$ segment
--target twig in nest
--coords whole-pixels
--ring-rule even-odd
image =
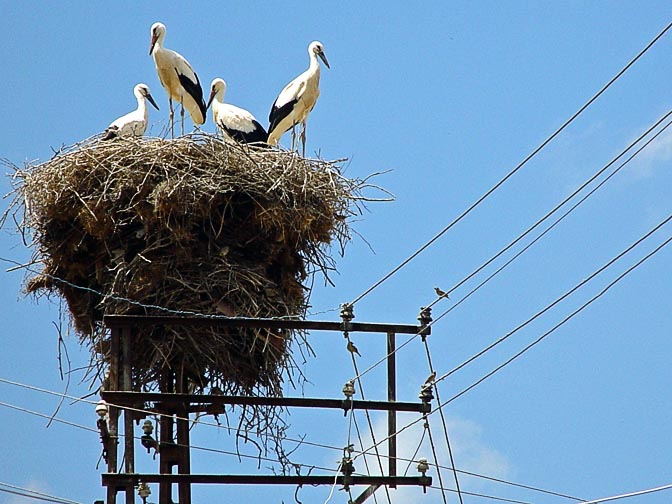
[[[49,427],[58,413],[62,404],[63,403],[68,392],[71,378],[70,369],[71,371],[71,363],[66,345],[62,335],[62,319],[63,315],[62,310],[62,303],[59,307],[59,325],[52,321],[52,323],[56,328],[58,336],[58,359],[59,371],[62,381],[64,378],[62,363],[62,350],[65,355],[68,370],[65,374],[67,377],[65,387],[65,389],[61,395],[57,406],[46,427]]]

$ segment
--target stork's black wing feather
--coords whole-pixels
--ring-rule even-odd
[[[253,130],[249,132],[228,128],[222,124],[220,125],[227,133],[231,137],[238,142],[247,144],[256,143],[265,143],[268,139],[268,134],[261,124],[254,120],[253,122],[254,126]]]
[[[274,103],[271,109],[269,116],[269,127],[268,131],[271,132],[276,128],[281,121],[289,115],[298,101],[299,98],[289,101],[280,107],[276,107],[277,99]]]
[[[204,101],[202,88],[197,74],[194,71],[194,75],[196,78],[196,82],[194,82],[189,78],[175,69],[180,83],[190,96],[191,95],[197,104],[201,112],[204,119],[207,117],[207,113],[205,101]]]
[[[110,140],[117,137],[118,135],[118,130],[119,130],[118,126],[109,126],[103,133],[101,140]]]

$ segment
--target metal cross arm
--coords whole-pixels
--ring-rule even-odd
[[[229,396],[215,395],[164,393],[151,392],[101,391],[101,397],[109,404],[113,404],[117,406],[134,408],[138,405],[153,401],[156,405],[148,410],[153,413],[166,413],[178,407],[187,407],[190,412],[207,412],[210,406],[221,406],[226,404],[247,405],[258,405],[288,407],[298,407],[336,409],[363,409],[383,411],[395,411],[427,413],[431,410],[430,404],[422,402],[396,402],[361,400],[346,401],[338,399],[283,397]]]

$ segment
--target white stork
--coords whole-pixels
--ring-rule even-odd
[[[212,103],[212,111],[213,121],[220,130],[225,140],[230,140],[242,143],[266,143],[268,135],[266,131],[250,112],[228,103],[224,103],[224,98],[226,91],[226,82],[220,78],[215,78],[211,84],[211,92],[207,105],[208,109]]]
[[[303,153],[305,157],[306,129],[307,117],[315,105],[319,94],[320,66],[318,56],[329,69],[329,64],[325,55],[323,45],[318,41],[313,41],[308,48],[310,64],[308,69],[284,87],[272,106],[269,118],[268,145],[277,145],[280,138],[288,129],[292,128],[292,148],[295,148],[295,132],[293,128],[299,123],[303,126],[300,135],[303,147]]]
[[[147,100],[158,110],[160,110],[150,93],[148,86],[143,83],[139,83],[134,88],[134,94],[137,100],[137,109],[118,118],[110,124],[103,134],[102,140],[109,140],[117,137],[140,136],[144,135],[148,122],[148,111],[146,101]]]
[[[150,53],[153,57],[159,78],[162,85],[169,95],[171,135],[173,131],[173,121],[174,115],[172,101],[177,100],[181,105],[182,134],[184,134],[184,108],[186,107],[195,125],[204,124],[206,115],[206,107],[203,97],[203,92],[197,75],[185,58],[178,53],[162,47],[166,32],[166,26],[159,22],[155,22],[151,28],[151,34]]]

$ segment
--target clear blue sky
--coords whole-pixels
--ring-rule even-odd
[[[169,7],[163,2],[3,2],[1,20],[3,118],[0,128],[0,156],[18,164],[48,160],[53,149],[90,137],[136,105],[131,90],[137,82],[147,82],[162,111],[150,110],[150,134],[159,132],[168,119],[168,102],[148,53],[150,24],[161,20],[167,27],[166,47],[179,51],[193,64],[205,88],[215,76],[228,80],[227,100],[251,111],[264,124],[279,89],[307,67],[306,45],[317,38],[323,42],[332,70],[322,70],[321,97],[308,122],[308,150],[328,159],[350,158],[346,174],[355,178],[391,169],[376,182],[396,195],[395,202],[375,204],[353,226],[371,245],[356,236],[338,264],[335,289],[317,281],[311,300],[314,312],[331,309],[358,296],[450,222],[536,148],[672,20],[670,4],[664,1],[464,2],[211,2]],[[617,284],[609,292],[516,361],[445,408],[457,468],[589,500],[672,483],[669,391],[672,385],[672,247],[667,247]],[[414,323],[420,307],[434,300],[433,286],[452,287],[595,173],[672,106],[672,32],[668,34],[545,149],[481,205],[410,264],[355,305],[357,321]],[[443,374],[502,336],[580,282],[670,214],[672,197],[672,136],[664,134],[527,253],[434,326],[429,342],[435,367]],[[97,464],[101,448],[95,433],[43,419],[0,405],[0,481],[84,503],[104,497]],[[59,302],[22,296],[22,272],[4,272],[12,264],[2,263],[3,350],[0,354],[0,378],[56,391],[66,389],[57,369]],[[466,388],[559,322],[672,234],[669,224],[598,278],[480,359],[441,382],[439,392],[444,400]],[[354,375],[341,335],[315,335],[310,341],[318,355],[304,367],[311,382],[302,393],[309,397],[339,397],[343,383]],[[334,446],[344,446],[348,427],[340,412],[292,411],[290,435]],[[194,502],[293,502],[294,489],[238,487],[194,489]],[[400,400],[414,400],[428,369],[422,345],[416,340],[399,352]],[[463,476],[465,490],[526,502],[557,503],[574,501]],[[60,399],[0,382],[0,402],[52,415]],[[193,472],[256,473],[256,467],[223,454],[193,453]],[[31,254],[9,224],[0,235],[0,257],[24,263]],[[65,400],[58,418],[95,428],[94,406]],[[195,427],[192,443],[230,451],[232,438],[211,426]],[[339,452],[302,448],[295,454],[296,462],[336,468]],[[364,368],[384,355],[383,338],[355,336]],[[438,491],[392,490],[392,502],[443,502]],[[383,369],[365,376],[366,398],[385,399]],[[72,335],[65,338],[74,369],[87,365],[89,356]],[[486,277],[480,275],[434,307],[436,317]],[[436,414],[431,421],[441,464],[450,465]],[[298,497],[305,502],[325,502],[330,488],[303,489]],[[422,432],[410,428],[401,442],[404,456],[410,458]],[[624,501],[645,504],[670,502],[672,490]],[[74,372],[68,393],[75,396],[87,394],[82,372]],[[33,502],[0,491],[0,503]],[[142,470],[151,470],[151,459],[138,450]],[[345,492],[335,492],[330,502],[346,502]],[[454,488],[450,473],[443,471],[444,485]],[[10,191],[10,178],[2,178],[2,194]],[[468,503],[496,502],[466,495]],[[336,311],[315,317],[336,320]],[[420,454],[432,457],[426,442]],[[215,131],[210,119],[203,129]]]

